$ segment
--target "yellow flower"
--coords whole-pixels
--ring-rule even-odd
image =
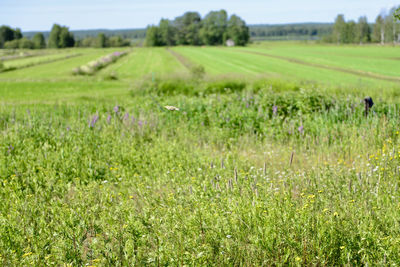
[[[32,252],[28,252],[24,254],[23,253],[22,257],[26,257],[32,255]]]
[[[346,247],[344,246],[340,246],[340,250],[341,248],[342,250]]]
[[[300,257],[296,257],[295,260],[297,261],[301,261],[301,258]]]
[[[131,195],[131,196],[128,197],[131,199],[135,198]]]
[[[339,215],[336,211],[335,213],[334,211],[333,216],[338,217]]]

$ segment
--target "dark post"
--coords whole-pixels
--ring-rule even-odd
[[[365,99],[364,97],[365,110],[364,115],[367,117],[369,113],[370,108],[371,109],[374,104],[374,103],[371,97],[366,97]]]

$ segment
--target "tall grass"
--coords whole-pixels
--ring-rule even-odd
[[[274,81],[244,81],[239,79],[195,80],[182,77],[176,79],[148,81],[133,87],[129,98],[105,101],[84,101],[60,104],[34,105],[4,105],[0,107],[0,261],[4,265],[153,265],[395,265],[400,263],[398,168],[399,158],[399,106],[383,100],[377,101],[368,118],[363,115],[362,96],[337,92]],[[165,105],[177,106],[179,111],[169,111]]]

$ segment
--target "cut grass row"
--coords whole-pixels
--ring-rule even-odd
[[[216,75],[227,74],[227,73],[253,76],[262,75],[292,79],[322,83],[326,85],[334,87],[345,86],[377,88],[391,88],[399,85],[397,82],[385,81],[367,77],[362,77],[349,73],[344,73],[341,71],[291,62],[285,59],[273,57],[268,57],[260,55],[242,52],[238,49],[206,48],[178,47],[174,49],[193,62],[204,65],[207,73]],[[243,51],[252,51],[251,48],[249,50],[241,49]]]
[[[102,56],[106,55],[118,50],[116,49],[77,49],[76,52],[78,53],[82,51],[83,55],[78,57],[77,57],[40,65],[29,68],[3,73],[0,74],[0,80],[12,80],[16,81],[27,80],[58,80],[62,79],[66,80],[73,79],[77,79],[80,77],[72,77],[72,69],[81,65],[83,65]]]
[[[399,48],[395,47],[364,46],[351,47],[353,46],[343,46],[309,45],[299,44],[298,45],[286,46],[287,45],[279,46],[251,47],[245,50],[261,52],[271,55],[301,60],[306,62],[352,70],[357,71],[363,71],[369,73],[394,77],[397,77],[400,70],[400,58],[395,56],[398,54]]]

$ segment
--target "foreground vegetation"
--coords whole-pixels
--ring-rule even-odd
[[[400,109],[395,81],[364,77],[365,87],[357,87],[353,84],[361,75],[327,68],[324,75],[315,76],[322,68],[306,46],[288,47],[286,57],[300,56],[302,61],[315,64],[299,70],[300,75],[314,72],[314,82],[275,76],[261,76],[263,67],[279,73],[285,61],[280,54],[286,47],[254,47],[248,50],[280,57],[265,61],[260,55],[218,48],[174,48],[172,52],[161,48],[136,50],[91,76],[72,76],[72,69],[114,51],[108,50],[87,50],[88,54],[56,62],[0,73],[2,102],[0,109],[0,260],[3,265],[147,265],[367,265],[400,265],[398,164],[400,160],[399,127]],[[368,117],[364,116],[363,98],[367,92],[373,96],[375,105]],[[321,59],[334,65],[341,54],[346,54],[351,48],[325,47],[336,51],[337,57]],[[389,52],[384,48],[375,52],[390,63]],[[287,62],[287,74],[293,69],[303,63]],[[324,81],[325,77],[336,79],[341,86],[333,86],[334,81]],[[215,58],[213,62],[207,61],[205,55]],[[383,75],[391,76],[389,67]],[[116,79],[106,78],[114,72]],[[373,87],[381,83],[379,92]],[[324,47],[312,46],[314,51]]]

